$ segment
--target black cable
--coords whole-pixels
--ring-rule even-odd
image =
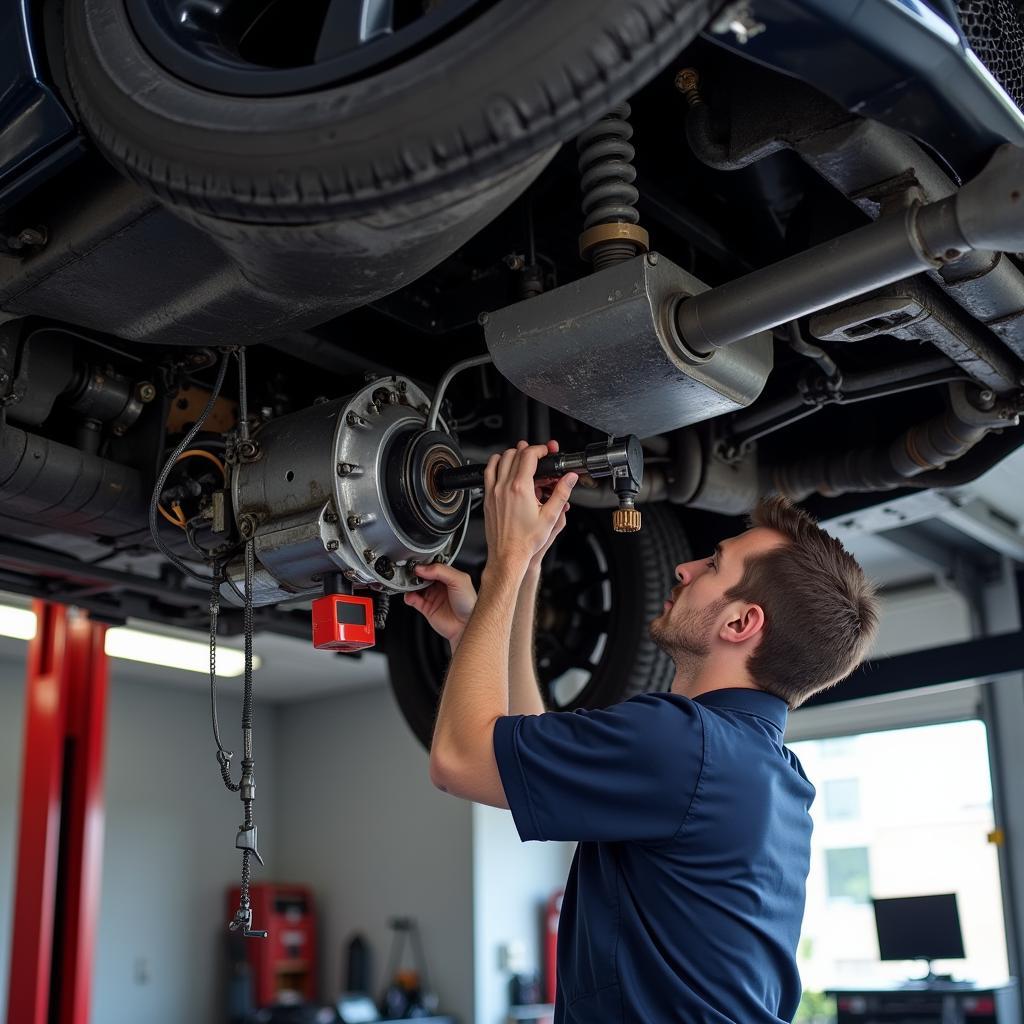
[[[230,769],[229,764],[234,754],[223,746],[220,734],[217,707],[216,678],[216,646],[217,626],[219,615],[219,579],[215,579],[211,587],[210,598],[210,652],[209,657],[211,716],[212,726],[217,749],[217,758],[224,783],[228,791],[237,792],[241,785],[233,783],[230,777]]]
[[[203,584],[212,585],[217,577],[208,577],[195,571],[170,550],[159,535],[157,515],[161,492],[174,465],[203,427],[219,396],[226,374],[231,351],[224,352],[216,380],[206,405],[193,426],[172,452],[157,479],[151,498],[149,509],[149,527],[151,536],[158,550],[182,573]]]

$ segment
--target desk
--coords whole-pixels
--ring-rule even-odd
[[[837,1001],[837,1024],[1021,1024],[1019,995],[1016,980],[995,986],[980,986],[947,982],[915,983],[893,988],[830,989],[826,994]]]

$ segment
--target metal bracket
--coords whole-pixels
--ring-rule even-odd
[[[236,838],[235,845],[237,849],[251,851],[261,866],[265,866],[262,858],[257,849],[257,825],[247,829],[243,826],[240,826]]]

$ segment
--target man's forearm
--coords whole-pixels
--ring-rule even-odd
[[[534,645],[536,604],[540,575],[539,570],[529,570],[519,590],[510,643],[509,678],[509,714],[540,715],[546,711],[536,675]]]
[[[435,729],[432,755],[460,757],[467,752],[475,753],[483,735],[496,718],[509,714],[509,667],[510,627],[526,566],[489,564],[485,570],[476,607],[455,650],[445,683]],[[489,755],[489,737],[486,750]]]

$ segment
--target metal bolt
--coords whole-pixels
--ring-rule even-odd
[[[155,398],[157,393],[156,388],[151,382],[142,382],[137,387],[137,395],[140,401],[146,403],[150,402]]]
[[[395,574],[395,570],[393,564],[389,558],[382,556],[374,564],[375,571],[383,578],[389,580],[393,578]]]
[[[376,554],[372,548],[364,549],[363,555],[364,559],[367,563],[373,563],[376,559]]]
[[[659,260],[659,255],[655,252],[649,252],[646,257],[647,264],[653,267],[657,265]]]
[[[739,2],[728,5],[713,21],[710,28],[712,33],[720,35],[731,33],[740,45],[745,45],[752,38],[765,30],[766,25],[755,18],[747,0],[739,0]]]
[[[402,379],[403,380],[398,380],[396,386],[399,393],[402,394],[407,393],[408,383],[406,380]]]
[[[989,389],[984,389],[979,393],[979,397],[980,401],[984,402],[988,402],[993,401],[995,396],[993,391]]]
[[[239,458],[244,461],[253,461],[257,459],[259,455],[259,446],[256,441],[249,439],[244,439],[239,441],[236,447],[236,451]]]
[[[485,312],[481,312],[478,316],[477,321],[479,325],[484,326],[488,323],[490,318],[489,313]]]
[[[695,68],[684,68],[675,75],[675,86],[683,95],[690,106],[695,106],[701,102],[701,97],[699,91],[699,74]]]
[[[339,462],[336,467],[337,473],[340,476],[346,476],[351,474],[353,470],[352,464],[343,462]]]
[[[245,513],[239,519],[239,530],[243,537],[248,538],[252,537],[258,524],[256,517],[249,513]]]
[[[433,557],[432,562],[436,564],[444,564],[446,560],[444,553],[439,553]]]
[[[519,271],[525,267],[525,259],[521,254],[514,253],[507,255],[504,259],[504,263],[510,270]]]
[[[329,539],[326,544],[326,549],[332,552],[338,550],[339,546],[339,541],[334,539]]]
[[[23,229],[15,236],[8,239],[8,244],[10,248],[17,250],[27,247],[30,248],[45,246],[48,239],[45,227]]]
[[[352,513],[347,516],[346,523],[349,529],[355,529],[359,527],[363,524],[364,520],[362,516],[356,513]]]
[[[324,521],[331,524],[338,522],[338,515],[333,510],[327,509],[324,514]]]
[[[316,583],[322,583],[322,574],[315,574],[310,577],[311,582]]]
[[[120,423],[113,426],[112,431],[115,436],[123,436],[125,433],[127,428],[125,424]]]

